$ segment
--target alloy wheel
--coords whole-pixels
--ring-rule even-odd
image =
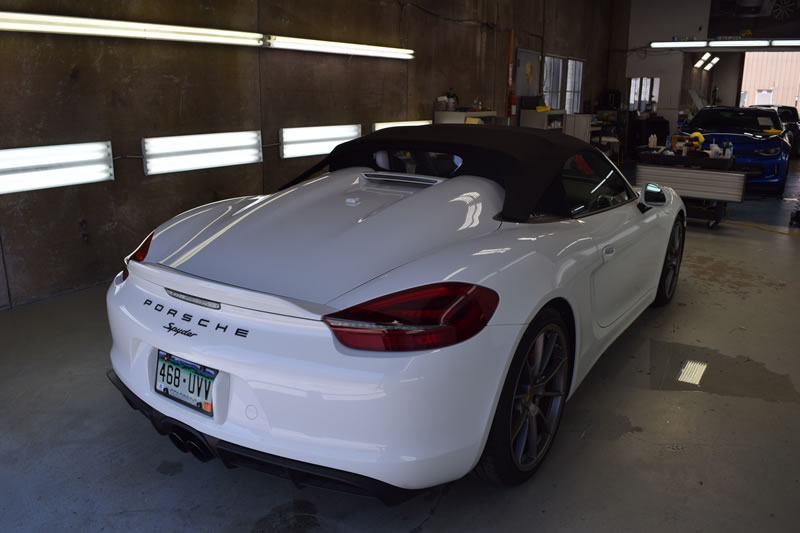
[[[682,256],[684,236],[684,228],[680,221],[677,221],[672,231],[664,265],[664,287],[668,298],[672,297],[676,288]]]
[[[556,324],[551,323],[546,325],[540,330],[523,362],[517,381],[512,402],[510,433],[511,452],[513,460],[518,469],[525,471],[535,468],[546,453],[553,439],[566,399],[569,367],[568,360],[568,345],[563,329]]]

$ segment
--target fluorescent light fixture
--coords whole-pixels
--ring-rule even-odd
[[[718,56],[717,56],[708,63],[704,68],[704,70],[709,71],[715,66],[720,59]]]
[[[708,42],[710,47],[727,47],[736,48],[759,47],[765,47],[770,45],[770,41],[766,40],[716,40]]]
[[[32,190],[103,181],[114,180],[112,151],[110,141],[101,142],[8,149],[0,150],[0,194],[4,194]]]
[[[703,65],[711,56],[712,55],[708,52],[707,52],[703,54],[703,55],[694,65],[695,68],[699,68],[703,66]]]
[[[265,43],[265,47],[295,50],[338,54],[367,56],[409,60],[414,58],[414,50],[407,49],[327,41],[268,35]]]
[[[393,127],[412,126],[417,126],[428,125],[432,124],[432,120],[422,120],[418,121],[403,121],[395,122],[373,123],[373,131],[378,131],[382,129]]]
[[[707,367],[707,363],[690,360],[687,360],[682,367],[677,379],[678,381],[695,385],[699,385],[700,382]]]
[[[692,48],[703,48],[708,45],[708,41],[664,41],[660,42],[651,42],[650,45],[651,48],[669,48],[673,49]]]
[[[328,154],[338,145],[357,138],[361,136],[361,124],[345,125],[296,128],[282,128],[279,133],[281,146],[280,151],[281,159],[307,156]]]
[[[206,28],[119,21],[115,20],[43,15],[0,11],[0,30],[10,31],[99,36],[208,43],[250,46],[263,46],[264,34]]]
[[[146,175],[255,163],[263,161],[261,137],[260,131],[243,131],[239,132],[148,138],[142,139],[142,149],[144,157],[144,169]]]
[[[779,47],[784,46],[794,47],[795,46],[800,46],[800,40],[772,40],[771,42],[771,46]]]

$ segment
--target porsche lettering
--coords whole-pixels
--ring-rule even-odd
[[[193,323],[200,327],[223,333],[231,333],[238,337],[246,338],[249,334],[249,330],[241,328],[229,328],[229,325],[217,322],[215,325],[208,319],[202,318],[198,318],[191,314],[187,313],[181,313],[176,309],[167,307],[160,303],[156,304],[150,299],[145,299],[143,305],[150,308],[156,312],[163,313],[167,316],[178,318],[182,321],[190,324]],[[181,334],[189,337],[193,337],[199,335],[190,329],[180,329],[172,322],[163,328],[176,335]]]

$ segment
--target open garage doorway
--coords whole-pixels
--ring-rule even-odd
[[[800,105],[800,52],[746,52],[740,95],[739,106],[762,105],[769,105],[790,106],[796,108]]]

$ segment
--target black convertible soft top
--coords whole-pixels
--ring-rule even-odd
[[[452,175],[474,175],[493,180],[502,186],[506,193],[501,217],[508,220],[525,221],[535,212],[569,216],[560,179],[561,170],[569,157],[581,151],[594,150],[590,145],[574,137],[557,132],[529,128],[481,125],[442,124],[438,125],[388,128],[339,145],[322,161],[282,187],[287,188],[303,181],[315,173],[327,167],[332,171],[350,167],[376,167],[374,153],[383,150],[421,151],[454,154],[463,159],[463,165]]]

